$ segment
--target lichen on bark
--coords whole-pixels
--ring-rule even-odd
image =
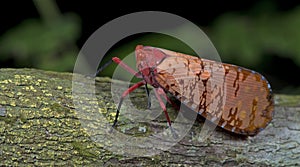
[[[103,165],[124,166],[133,165],[138,166],[142,165],[149,166],[191,165],[202,166],[206,165],[213,166],[245,166],[249,165],[260,166],[295,166],[300,165],[300,96],[275,95],[275,113],[274,118],[267,128],[254,137],[243,137],[231,134],[218,127],[206,141],[199,141],[199,134],[204,121],[199,117],[186,136],[170,149],[162,151],[158,155],[133,157],[120,154],[116,154],[107,148],[109,146],[113,147],[115,143],[110,143],[108,137],[101,133],[95,134],[89,133],[82,120],[93,122],[88,128],[92,128],[96,130],[102,126],[105,119],[109,124],[113,121],[116,108],[111,96],[111,79],[98,77],[95,81],[95,99],[88,99],[86,94],[87,78],[78,74],[53,72],[31,69],[0,69],[0,165],[16,166],[21,165],[94,165],[99,166]],[[132,106],[125,106],[121,113],[117,130],[129,136],[138,137],[148,136],[166,127],[166,123],[163,115],[154,120],[147,123],[136,123],[126,118],[123,114],[130,114]],[[75,81],[82,85],[81,95],[77,97],[85,114],[79,115],[73,100],[72,87],[72,80],[74,75],[82,79]],[[147,104],[147,98],[143,89],[139,89],[130,95],[133,105],[137,108],[145,108]],[[151,149],[151,140],[143,145],[137,145],[137,150]],[[176,117],[177,112],[168,106],[169,112],[172,118]],[[104,120],[92,118],[93,114],[100,114],[104,115]],[[100,138],[106,142],[96,142],[95,137]],[[127,85],[122,82],[117,83],[121,85]]]

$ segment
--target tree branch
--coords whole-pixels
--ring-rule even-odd
[[[0,69],[0,165],[7,165],[63,165],[102,165],[125,166],[132,165],[159,166],[182,165],[237,166],[235,165],[246,166],[250,165],[257,166],[295,166],[300,165],[300,96],[275,95],[276,105],[274,119],[267,128],[254,137],[244,137],[232,134],[217,128],[208,139],[201,141],[200,134],[204,119],[198,118],[185,136],[172,147],[172,137],[156,142],[155,135],[167,128],[165,119],[162,113],[156,120],[148,121],[156,106],[154,101],[152,110],[147,110],[147,97],[144,89],[139,89],[133,92],[127,100],[127,104],[122,106],[117,131],[108,132],[116,110],[116,105],[114,101],[114,94],[119,97],[118,90],[111,89],[111,83],[126,89],[126,83],[118,81],[113,82],[108,78],[96,78],[95,85],[93,79],[82,76],[78,74],[51,72],[32,69]],[[140,119],[146,121],[138,123],[134,122],[135,113],[149,113],[145,117]],[[170,116],[173,121],[178,113],[168,106]],[[170,146],[167,150],[160,146]],[[133,152],[128,152],[128,147],[132,148]],[[151,156],[145,154],[158,153]],[[72,85],[77,89],[72,91]],[[140,143],[144,138],[148,139]],[[128,104],[131,100],[132,105]]]

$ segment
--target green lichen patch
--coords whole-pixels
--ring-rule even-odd
[[[201,132],[204,120],[197,119],[191,129],[187,132],[186,136],[168,150],[158,147],[164,144],[171,144],[165,141],[170,141],[171,131],[167,130],[167,125],[165,117],[156,100],[152,98],[152,108],[147,110],[147,99],[144,88],[136,90],[124,99],[124,104],[121,108],[117,126],[114,132],[110,132],[114,120],[119,99],[113,96],[120,97],[122,91],[110,88],[112,83],[117,84],[122,87],[129,84],[119,81],[113,81],[108,78],[98,78],[94,79],[77,74],[51,72],[31,69],[0,69],[0,166],[86,166],[133,165],[140,166],[144,165],[155,166],[197,166],[213,165],[211,166],[253,165],[262,166],[275,165],[286,166],[284,165],[297,166],[300,153],[298,145],[299,141],[299,121],[298,117],[299,105],[297,96],[275,96],[276,108],[276,113],[272,122],[266,129],[254,137],[243,137],[232,135],[218,128],[206,140],[202,141]],[[167,109],[172,121],[176,119],[178,113],[168,104]],[[150,139],[139,141],[144,137],[153,137],[162,132],[166,135],[159,141]],[[146,158],[145,151],[161,151],[160,153]],[[126,153],[126,148],[134,149],[135,158]],[[72,89],[75,84],[77,90]],[[91,92],[95,92],[94,96],[91,96]],[[75,75],[78,80],[73,80]]]
[[[89,136],[81,127],[81,123],[77,117],[72,98],[72,74],[66,73],[61,75],[54,72],[50,72],[28,69],[17,70],[15,69],[0,69],[0,126],[0,134],[1,149],[0,164],[6,164],[15,165],[22,164],[41,165],[78,164],[83,165],[97,162],[101,162],[98,156],[100,152],[106,152],[100,145],[93,148],[94,142],[90,140]],[[90,105],[95,105],[92,101]]]
[[[275,103],[276,105],[285,106],[300,106],[300,95],[294,96],[296,95],[286,95],[280,94],[282,95],[277,95],[274,97]]]

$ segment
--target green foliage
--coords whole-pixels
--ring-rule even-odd
[[[265,0],[256,5],[249,11],[225,13],[215,20],[208,27],[202,28],[215,46],[219,53],[222,61],[247,67],[257,71],[263,70],[264,62],[268,62],[270,55],[274,55],[293,60],[300,68],[300,33],[299,29],[300,25],[300,7],[296,7],[289,11],[279,12],[276,5],[273,1]],[[40,15],[40,18],[30,19],[25,20],[5,33],[1,35],[0,42],[0,61],[7,62],[13,60],[14,65],[18,67],[31,67],[49,70],[62,71],[72,71],[78,52],[76,45],[76,41],[80,38],[81,29],[79,16],[71,13],[67,14],[61,14],[54,0],[43,0],[45,1],[34,0],[34,3]],[[181,40],[161,34],[148,33],[127,38],[119,43],[108,52],[102,62],[103,63],[107,62],[113,56],[117,56],[121,58],[125,58],[125,62],[129,64],[131,67],[135,67],[134,52],[135,46],[141,44],[159,47],[192,55],[196,55],[194,51]],[[191,34],[184,24],[167,31],[172,31],[187,35]],[[197,51],[201,51],[203,45],[197,36],[188,37],[190,41],[199,46]],[[116,65],[111,65],[100,75],[113,76]],[[125,76],[121,75],[119,79],[123,80]],[[289,88],[287,86],[286,90],[290,89],[295,90],[293,87]],[[126,60],[127,57],[133,57],[129,60]],[[281,82],[279,78],[278,82]]]
[[[215,21],[209,34],[211,35],[213,42],[221,55],[227,60],[235,60],[239,65],[254,66],[261,62],[265,54],[276,54],[276,55],[291,59],[300,66],[300,49],[299,45],[300,41],[300,33],[299,29],[300,25],[300,7],[284,13],[274,13],[264,12],[258,13],[254,16],[233,14],[234,13],[225,14]]]
[[[60,71],[71,70],[73,67],[78,50],[75,46],[75,41],[79,38],[80,32],[80,20],[78,16],[73,14],[65,14],[59,18],[50,22],[46,23],[39,19],[29,19],[24,21],[17,26],[13,28],[8,31],[1,37],[0,44],[0,62],[8,59],[13,58],[19,66],[23,66]]]

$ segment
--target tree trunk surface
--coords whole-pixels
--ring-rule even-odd
[[[111,128],[116,112],[117,106],[122,90],[128,88],[128,83],[112,80],[108,78],[91,78],[79,74],[52,72],[33,69],[0,69],[0,165],[15,166],[21,165],[38,166],[72,166],[76,165],[85,166],[300,166],[300,96],[275,94],[275,113],[272,122],[259,134],[251,137],[236,135],[218,128],[211,132],[207,137],[203,138],[203,129],[204,119],[199,116],[183,136],[174,136],[167,126],[164,115],[159,107],[155,98],[151,98],[152,104],[151,108],[147,109],[147,98],[144,88],[139,88],[124,99],[124,104],[121,109],[118,123],[114,130]],[[179,114],[172,106],[166,105],[172,121],[176,119]],[[139,117],[138,113],[144,113],[143,117]],[[182,122],[182,127],[185,127],[185,122]]]

